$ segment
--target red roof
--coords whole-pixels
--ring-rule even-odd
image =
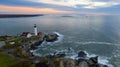
[[[38,32],[38,35],[42,35],[43,33],[42,32]]]
[[[23,31],[22,36],[27,36],[27,35],[32,33],[29,32],[24,32]]]

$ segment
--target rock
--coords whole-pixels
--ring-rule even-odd
[[[60,60],[61,62],[60,66],[63,67],[76,67],[75,60],[71,59],[64,59]]]
[[[94,67],[96,66],[97,67],[109,67],[107,65],[101,64],[97,63],[99,64],[94,65]]]
[[[53,58],[47,58],[40,60],[40,62],[36,64],[36,67],[109,67],[107,65],[99,64],[98,61],[98,56],[94,57],[92,57],[89,59],[81,59],[79,60],[83,60],[77,64],[76,65],[76,60],[67,58],[62,58],[54,56],[51,57]]]
[[[79,63],[86,61],[88,60],[81,58],[80,57],[77,61],[77,65],[79,65]]]
[[[64,62],[62,61],[60,61],[60,67],[64,67]]]
[[[47,55],[46,58],[53,58],[55,56],[51,55]]]
[[[48,63],[48,59],[44,58],[42,58],[39,60],[39,58],[37,58],[38,60],[36,61],[39,61],[39,62],[35,64],[35,67],[49,67]]]
[[[34,66],[37,67],[49,67],[47,64],[43,63],[38,63]]]
[[[103,67],[109,67],[107,65],[103,65]]]
[[[80,51],[78,54],[77,66],[78,64],[79,66],[79,63],[86,61],[86,55],[87,55],[84,51]]]
[[[53,58],[55,57],[59,58],[67,56],[66,55],[64,52],[63,53],[59,53],[52,55],[48,55],[45,57],[49,58]]]
[[[73,60],[67,60],[66,63],[66,67],[75,67],[75,61]]]
[[[30,45],[30,50],[34,50],[37,49],[40,44],[42,44],[43,40],[42,41],[38,41],[34,42],[35,43]]]
[[[0,41],[0,48],[4,46],[5,46],[5,41]]]
[[[59,53],[54,56],[58,57],[65,57],[67,55],[64,53]]]
[[[94,63],[98,63],[98,56],[94,57],[92,57],[88,60],[92,60]]]
[[[80,62],[78,67],[88,67],[90,66],[86,63],[88,62],[82,61],[84,62]]]
[[[90,67],[99,67],[98,60],[98,56],[94,57],[91,57],[87,62]]]
[[[54,34],[49,34],[45,36],[46,41],[49,42],[53,42],[57,40],[58,40],[58,35],[53,33]]]
[[[80,57],[85,58],[87,54],[83,51],[81,51],[78,53],[78,57]]]

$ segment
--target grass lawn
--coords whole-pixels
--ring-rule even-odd
[[[28,61],[19,61],[15,60],[15,58],[9,56],[2,53],[2,51],[0,51],[0,67],[35,67],[34,63],[33,65],[32,62]]]
[[[26,38],[22,37],[16,37],[18,38],[14,38],[13,41],[13,42],[17,43]]]
[[[3,36],[2,38],[0,35],[0,41],[4,41],[5,40]]]
[[[12,64],[15,63],[15,59],[9,56],[4,54],[1,52],[0,53],[0,67],[8,67]]]

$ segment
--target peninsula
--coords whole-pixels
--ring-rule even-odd
[[[101,65],[98,61],[98,56],[92,57],[87,57],[87,55],[84,51],[80,51],[78,54],[77,59],[66,58],[67,54],[64,52],[58,52],[58,53],[56,52],[53,54],[48,55],[44,56],[37,56],[33,54],[30,50],[34,50],[38,48],[38,44],[39,45],[44,41],[49,42],[53,42],[57,40],[58,40],[59,35],[58,37],[58,35],[54,33],[55,34],[47,34],[40,32],[38,32],[37,27],[36,23],[35,25],[34,23],[34,33],[28,32],[24,32],[19,36],[0,36],[0,63],[3,63],[1,64],[0,65],[2,67],[108,67],[108,65],[102,64]],[[69,47],[68,51],[70,52],[71,50]]]
[[[0,14],[0,18],[12,18],[25,17],[32,17],[41,16],[45,16],[42,14]]]

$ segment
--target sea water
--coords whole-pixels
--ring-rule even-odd
[[[44,16],[36,17],[10,18],[0,18],[0,35],[19,35],[23,32],[34,32],[33,26],[36,24],[38,29],[38,31],[45,33],[51,33],[55,32],[56,33],[60,36],[58,40],[58,41],[52,43],[44,41],[40,46],[37,47],[39,48],[33,51],[35,55],[42,56],[48,55],[53,53],[56,52],[63,51],[67,51],[70,47],[71,51],[67,57],[69,57],[75,59],[77,55],[78,52],[81,51],[81,50],[86,52],[89,57],[94,56],[99,56],[99,63],[106,64],[107,64],[111,67],[120,67],[120,16],[100,16],[82,15],[69,15],[72,17],[62,17],[66,15],[46,15]]]

